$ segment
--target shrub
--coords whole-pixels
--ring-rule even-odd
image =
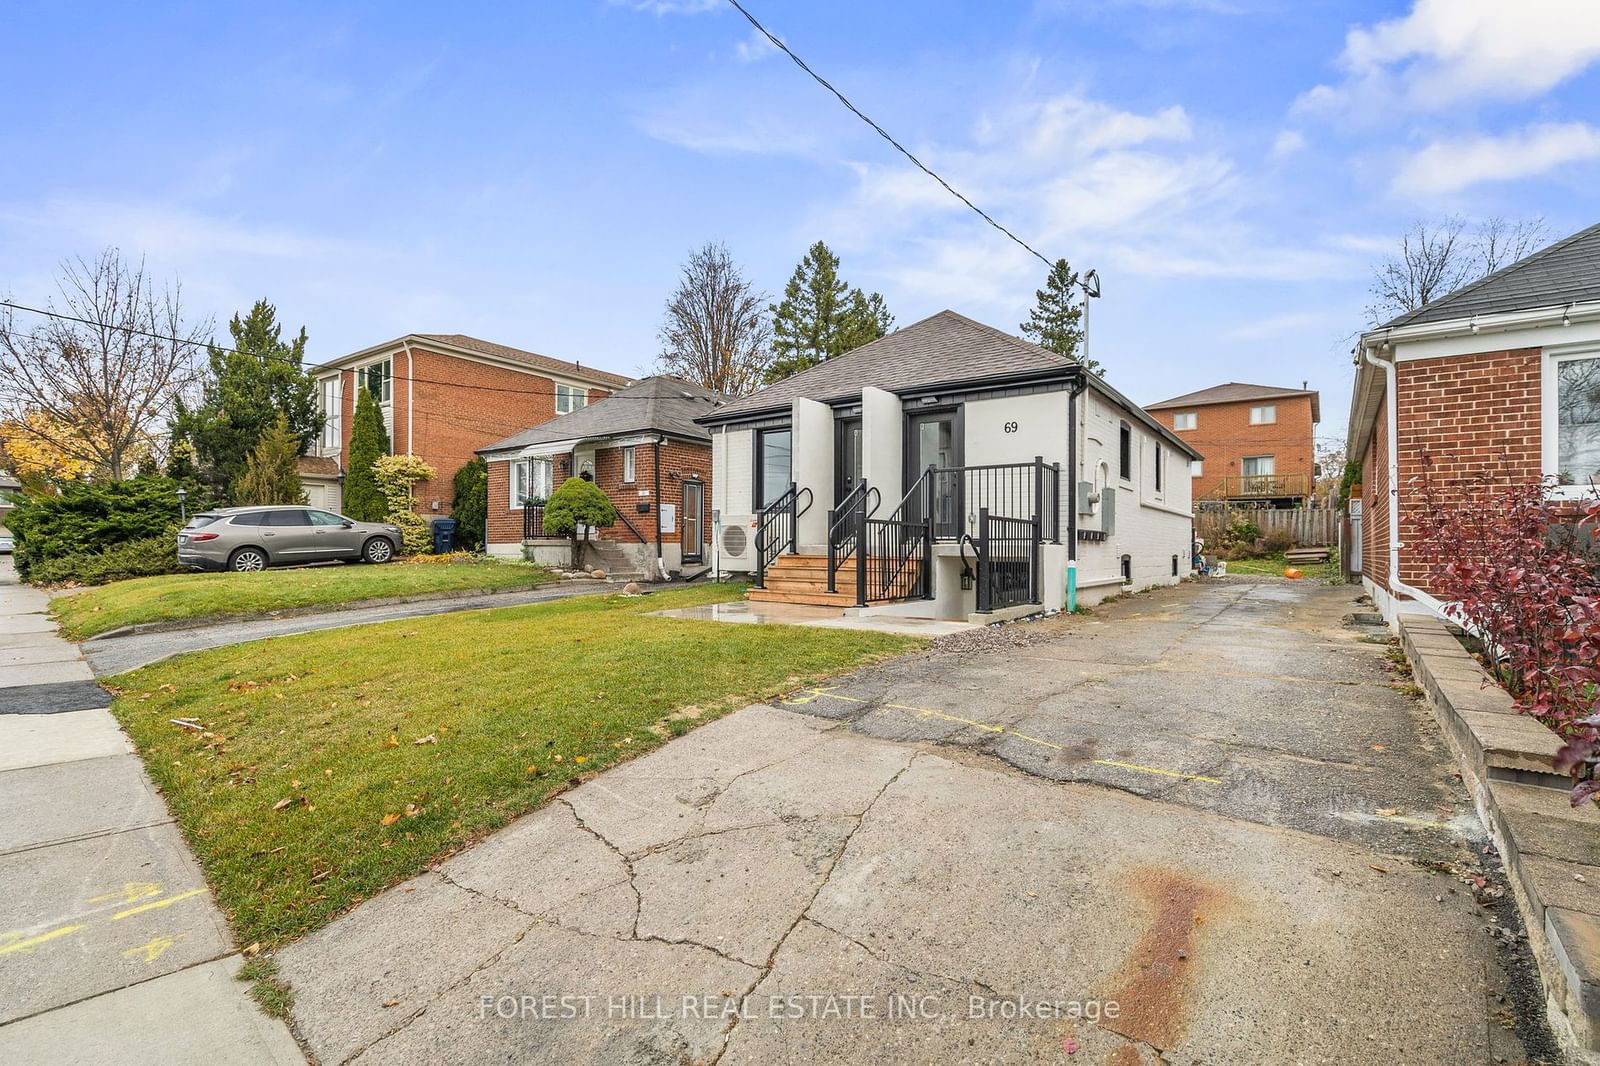
[[[171,531],[178,524],[180,511],[175,484],[170,478],[151,476],[128,480],[70,484],[57,496],[23,497],[6,520],[15,537],[15,562],[20,573],[32,579],[34,566],[71,555],[101,552],[128,541],[158,536]]]
[[[379,457],[372,465],[373,478],[385,501],[386,510],[384,520],[401,528],[404,549],[410,555],[431,550],[430,524],[415,512],[412,488],[415,483],[432,478],[435,474],[434,468],[414,455],[403,454]]]
[[[487,483],[487,463],[480,455],[458,469],[453,480],[452,516],[457,520],[456,544],[464,550],[478,550],[484,547],[485,524],[488,510]]]
[[[1236,546],[1245,545],[1252,545],[1260,536],[1259,526],[1255,523],[1247,520],[1237,520],[1230,523],[1223,532],[1223,542]]]
[[[81,552],[35,563],[30,572],[30,579],[39,584],[65,584],[98,585],[130,578],[171,574],[183,572],[176,555],[176,539],[174,530],[163,535],[126,541],[100,552]]]
[[[1588,778],[1587,763],[1600,749],[1600,621],[1600,572],[1573,543],[1590,535],[1600,522],[1600,500],[1588,503],[1576,523],[1579,538],[1560,534],[1573,520],[1549,501],[1545,481],[1497,489],[1485,483],[1452,488],[1449,494],[1432,478],[1429,459],[1424,455],[1424,513],[1421,520],[1420,553],[1429,566],[1433,591],[1446,603],[1445,610],[1485,643],[1493,670],[1521,709],[1552,729],[1564,742],[1553,767],[1574,777],[1573,804],[1600,797],[1600,782]]]
[[[588,538],[588,529],[596,527],[609,527],[617,521],[618,515],[610,500],[598,486],[581,477],[572,477],[563,482],[550,496],[543,513],[543,530],[547,536],[569,536],[572,540],[573,566],[582,567],[582,549]]]
[[[1266,535],[1262,541],[1262,547],[1264,552],[1270,555],[1282,555],[1294,546],[1293,538],[1289,533],[1281,531],[1275,531]]]
[[[352,425],[348,462],[343,491],[343,505],[345,514],[358,521],[384,521],[387,503],[375,477],[374,464],[389,453],[390,446],[381,411],[370,389],[359,386]]]
[[[256,446],[247,458],[244,471],[234,487],[234,497],[241,505],[264,504],[302,504],[306,502],[297,466],[300,442],[289,426],[286,416],[280,412],[275,421],[263,431]]]

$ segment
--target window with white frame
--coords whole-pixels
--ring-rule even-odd
[[[623,450],[623,471],[622,480],[626,483],[633,483],[636,479],[636,452],[634,446],[625,446]]]
[[[1277,420],[1276,405],[1269,405],[1251,406],[1249,421],[1251,425],[1258,425],[1275,424]]]
[[[1181,412],[1174,415],[1174,424],[1173,428],[1178,431],[1189,430],[1194,430],[1197,425],[1197,412]]]
[[[565,414],[585,407],[588,402],[587,389],[558,383],[556,387],[556,414]]]
[[[1241,464],[1241,474],[1246,477],[1263,477],[1275,474],[1275,456],[1255,456],[1243,458]]]
[[[547,459],[514,460],[510,465],[510,490],[509,507],[513,510],[521,510],[526,502],[542,504],[552,492],[552,463]]]
[[[319,440],[319,450],[324,454],[337,454],[342,445],[341,426],[340,381],[339,375],[318,379],[318,398],[319,408],[324,418],[323,428]]]
[[[1547,377],[1546,432],[1546,468],[1569,493],[1586,491],[1600,484],[1600,351],[1552,356]]]
[[[1190,465],[1190,474],[1192,478],[1203,477],[1203,467],[1204,465],[1202,460],[1191,460]]]
[[[373,394],[374,398],[381,402],[389,402],[392,398],[392,361],[386,359],[361,368],[357,371],[358,381]]]

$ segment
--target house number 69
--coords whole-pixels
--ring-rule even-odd
[[[1009,421],[1004,424],[1004,433],[1011,434],[1018,432],[1019,426],[1018,422],[1014,421]]]

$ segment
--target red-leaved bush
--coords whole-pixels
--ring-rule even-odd
[[[1564,742],[1553,763],[1555,770],[1573,776],[1572,805],[1600,798],[1600,780],[1594,780],[1593,760],[1600,748],[1600,565],[1586,546],[1600,522],[1600,499],[1580,504],[1549,499],[1547,482],[1498,487],[1486,481],[1443,487],[1432,477],[1427,456],[1422,490],[1426,505],[1417,546],[1430,569],[1430,588],[1456,620],[1483,642],[1496,675],[1520,707],[1557,733]]]

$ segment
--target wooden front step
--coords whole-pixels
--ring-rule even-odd
[[[836,606],[852,606],[856,604],[856,570],[853,557],[843,562],[836,571],[834,592],[828,591],[828,561],[825,555],[783,555],[767,568],[764,577],[764,588],[752,588],[747,594],[749,599],[759,602],[780,602]],[[921,565],[920,559],[907,563],[902,581],[907,584],[913,582]],[[874,571],[886,562],[881,558],[869,557],[868,567]]]

